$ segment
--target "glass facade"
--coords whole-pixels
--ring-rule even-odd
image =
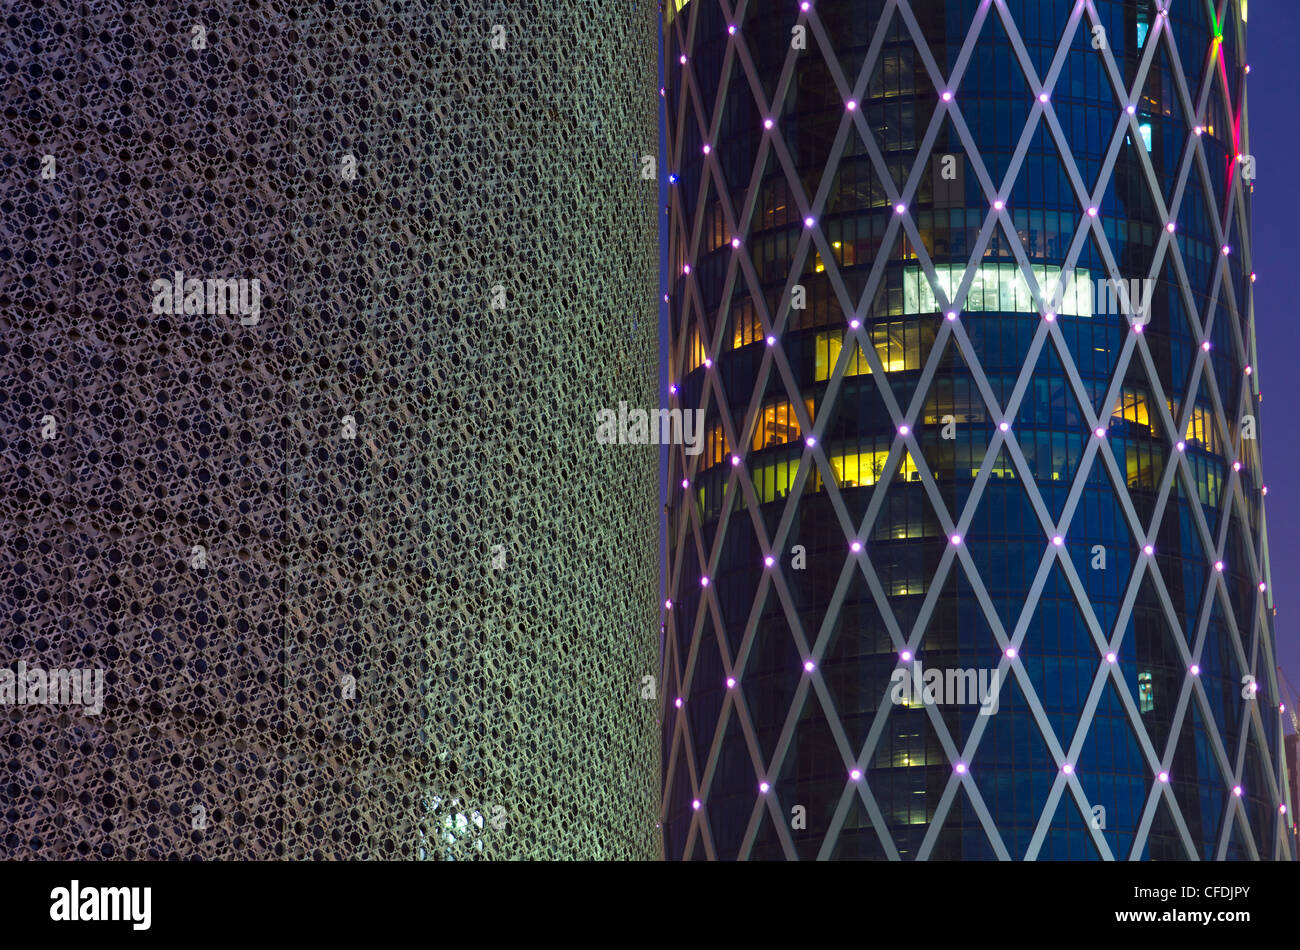
[[[1251,292],[1243,17],[1232,0],[1221,24],[1207,4],[1101,0],[1088,5],[1027,0],[830,0],[751,3],[737,22],[714,0],[669,3],[665,39],[669,170],[670,373],[676,407],[705,410],[704,450],[671,454],[663,747],[665,852],[670,859],[1238,859],[1291,857],[1264,522]],[[949,690],[985,677],[992,693]]]

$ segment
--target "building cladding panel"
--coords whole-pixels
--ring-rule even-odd
[[[1292,857],[1264,523],[1252,293],[1244,4],[1121,0],[1045,4],[1029,0],[833,0],[723,3],[675,0],[664,15],[670,197],[670,377],[679,406],[704,411],[703,450],[671,455],[663,743],[665,852],[670,858],[1101,859],[1279,859]]]
[[[270,858],[655,857],[658,853],[656,710],[640,697],[642,677],[656,670],[656,461],[653,450],[595,446],[593,409],[654,399],[656,249],[654,184],[641,179],[639,157],[656,149],[655,12],[649,4],[579,0],[563,3],[17,3],[4,10],[3,151],[0,155],[0,574],[0,656],[5,667],[104,670],[104,708],[7,704],[0,734],[0,854],[8,858]],[[260,305],[222,314],[154,298],[175,276],[258,280]]]

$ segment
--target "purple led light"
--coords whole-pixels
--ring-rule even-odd
[[[703,587],[707,587],[710,581],[708,576],[701,576],[700,581],[700,585]]]
[[[862,548],[862,543],[858,540],[853,540],[850,545],[851,552],[857,553],[861,552]]]
[[[956,311],[948,311],[945,318],[949,321],[955,321],[957,317]]]
[[[701,807],[701,801],[695,798],[692,802],[692,808],[698,811]]]
[[[680,486],[684,489],[689,489],[689,479],[683,479]]]
[[[1258,590],[1262,593],[1266,591],[1267,586],[1265,582],[1261,581],[1258,585]]]
[[[849,325],[851,329],[858,329],[861,325],[861,321],[857,318],[850,319]]]
[[[1097,217],[1098,213],[1098,209],[1095,207],[1090,207],[1086,210],[1089,217]]]
[[[1194,126],[1194,134],[1198,137],[1202,135],[1203,129],[1200,125]]]
[[[734,467],[740,465],[740,458],[736,455],[731,455],[731,465]]]
[[[1112,664],[1116,662],[1116,654],[1113,652],[1108,652],[1105,657],[1107,662]]]
[[[1161,771],[1158,775],[1158,780],[1162,783],[1167,783],[1169,779],[1168,771]]]
[[[910,432],[910,427],[906,424],[901,424],[898,428],[898,433],[903,436],[907,436]]]
[[[730,242],[733,249],[740,247],[741,243],[740,239],[737,237],[733,237]]]
[[[908,650],[903,650],[900,655],[901,660],[905,662],[910,662],[912,658],[912,653]]]
[[[676,395],[678,391],[678,387],[674,384],[670,384],[669,389],[669,394]]]
[[[1056,313],[1049,311],[1044,315],[1044,319],[1048,322],[1053,322],[1056,317]]]
[[[900,202],[894,206],[894,210],[897,215],[902,215],[907,211],[906,205]]]
[[[711,145],[705,143],[702,147],[703,154],[707,155],[711,153]]]
[[[770,789],[770,785],[765,780],[758,785],[760,793],[767,793]]]
[[[1042,103],[1047,103],[1049,99],[1049,94],[1047,91],[1043,91],[1038,95],[1038,100]]]
[[[1143,553],[1148,556],[1152,556],[1154,553],[1154,547],[1149,544],[1143,547]]]
[[[1131,104],[1126,107],[1126,111],[1129,115],[1133,115],[1135,113],[1136,109],[1135,105]]]
[[[962,541],[962,537],[958,534],[954,534],[950,537],[950,541],[952,545],[960,545]]]
[[[706,358],[704,361],[704,366],[707,368],[711,368],[713,364],[712,358]]]
[[[1003,210],[1004,206],[1004,202],[1000,199],[998,199],[993,202],[993,208],[998,211]]]
[[[687,61],[687,58],[685,54],[679,55],[679,62],[681,65],[685,65]]]
[[[1202,350],[1207,352],[1211,349],[1211,344],[1208,340],[1202,342],[1201,346]]]
[[[815,222],[814,218],[810,216],[806,216],[804,220],[804,224],[806,228],[811,228],[814,226]]]
[[[955,766],[955,771],[959,774],[964,774],[967,772],[967,768],[966,764],[962,762],[958,762]]]
[[[689,275],[691,272],[691,268],[689,264],[685,264],[687,265],[683,265],[683,273]]]
[[[1235,797],[1241,797],[1243,792],[1241,785],[1235,785],[1232,790]]]
[[[683,700],[680,696],[675,699],[675,706],[679,709],[683,707]]]
[[[772,118],[765,118],[763,124],[764,128],[768,130],[772,128],[774,123]]]
[[[862,775],[861,771],[855,767],[849,772],[849,776],[852,781],[856,782],[860,780]]]
[[[803,667],[805,671],[809,673],[813,672],[815,668],[815,664],[813,660],[809,659],[804,662]]]
[[[1074,769],[1072,764],[1067,762],[1062,764],[1062,772],[1067,775],[1073,774]]]
[[[1227,245],[1223,245],[1221,249],[1221,253],[1225,256],[1229,255],[1231,251],[1231,247]]]
[[[731,689],[735,687],[736,681],[734,677],[727,677],[726,682],[727,688]]]
[[[857,106],[856,100],[848,100],[845,105],[847,111],[852,111],[856,110]]]
[[[806,446],[810,448],[815,446],[817,443],[816,437],[809,435],[811,436],[806,437],[805,442]]]
[[[1144,332],[1143,328],[1143,324],[1139,323],[1133,323],[1132,326],[1133,332],[1140,334]]]
[[[1052,544],[1059,547],[1063,545],[1063,537],[1059,536],[1052,537]]]
[[[1215,562],[1214,567],[1216,571],[1221,573],[1224,569],[1224,562],[1220,560]]]
[[[769,335],[766,339],[766,343],[769,347],[775,345],[776,341],[775,336]]]
[[[1013,646],[1008,646],[1005,651],[1005,656],[1011,659],[1015,659],[1017,655],[1017,649]]]
[[[1185,444],[1182,440],[1176,443],[1176,450],[1181,453],[1185,451]]]
[[[1232,466],[1234,471],[1239,472],[1242,468],[1240,461],[1234,461]]]
[[[666,599],[664,605],[666,610],[671,610],[674,602],[670,599]]]
[[[1103,438],[1107,435],[1107,430],[1103,427],[1099,427],[1094,430],[1094,435],[1098,438]]]
[[[1005,432],[1009,430],[1009,424],[1006,420],[999,423],[999,431]]]
[[[769,568],[773,567],[775,563],[775,559],[772,555],[768,555],[764,557],[764,563],[765,567]]]
[[[728,26],[728,33],[732,35],[736,34],[736,26],[733,24]]]
[[[1166,230],[1170,233],[1174,233],[1176,229],[1176,225],[1174,221],[1170,221],[1166,226]]]
[[[1287,810],[1287,806],[1283,803],[1278,806],[1280,814],[1285,814]]]
[[[1190,666],[1189,671],[1192,676],[1199,676],[1200,672],[1200,668],[1198,664],[1194,664]]]
[[[944,102],[950,102],[953,97],[953,92],[946,90],[942,92],[941,97]]]
[[[807,0],[803,0],[800,5],[800,8],[803,12],[809,10],[810,4]]]

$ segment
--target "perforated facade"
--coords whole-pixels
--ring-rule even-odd
[[[656,717],[640,683],[657,669],[657,470],[654,451],[596,445],[595,408],[654,399],[657,285],[654,182],[642,179],[640,157],[657,149],[654,6],[599,0],[558,3],[16,3],[3,10],[0,221],[0,659],[5,667],[103,671],[103,711],[28,701],[0,706],[0,856],[8,858],[638,858],[658,855]]]

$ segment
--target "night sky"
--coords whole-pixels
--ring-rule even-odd
[[[1300,586],[1300,541],[1295,534],[1300,512],[1300,443],[1289,415],[1300,403],[1300,369],[1293,359],[1300,337],[1297,333],[1295,303],[1288,296],[1300,271],[1300,242],[1294,229],[1300,192],[1300,129],[1297,125],[1300,88],[1295,36],[1300,24],[1300,5],[1294,0],[1250,0],[1247,51],[1251,72],[1248,81],[1249,150],[1257,157],[1258,174],[1253,201],[1253,259],[1257,280],[1254,288],[1262,409],[1260,416],[1264,479],[1269,488],[1266,507],[1280,665],[1300,688],[1300,641],[1295,632],[1295,618],[1300,616],[1300,600],[1294,593]]]
[[[1264,399],[1260,420],[1265,482],[1268,486],[1267,510],[1273,590],[1277,611],[1278,662],[1300,689],[1300,639],[1294,631],[1294,618],[1300,616],[1300,597],[1292,595],[1300,586],[1300,540],[1295,527],[1300,518],[1300,440],[1287,413],[1300,405],[1300,368],[1294,358],[1300,338],[1296,328],[1297,310],[1287,295],[1300,272],[1300,232],[1292,229],[1293,222],[1300,226],[1300,70],[1294,38],[1300,30],[1300,3],[1295,0],[1251,0],[1246,50],[1251,69],[1248,87],[1249,149],[1257,158],[1258,173],[1253,204],[1253,258],[1257,281],[1254,288],[1259,356],[1257,370]],[[667,306],[661,304],[661,396],[667,406]],[[662,212],[667,196],[662,169],[660,199],[662,256],[661,269],[666,287],[667,221]],[[663,489],[666,498],[667,451],[663,451]],[[661,129],[660,155],[667,158]]]

